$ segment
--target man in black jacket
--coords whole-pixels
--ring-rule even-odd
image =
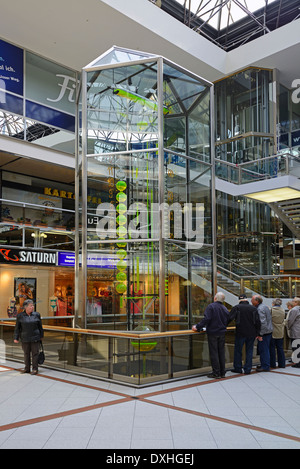
[[[214,298],[214,302],[208,305],[204,313],[204,318],[197,324],[192,327],[192,330],[200,332],[204,327],[206,330],[210,357],[212,368],[212,373],[207,376],[211,378],[225,378],[225,334],[229,316],[229,312],[226,307],[222,304],[225,299],[225,294],[218,292]]]
[[[234,367],[231,371],[238,373],[242,373],[244,368],[244,374],[250,374],[252,366],[253,350],[255,338],[259,338],[261,324],[257,308],[250,304],[245,294],[239,295],[239,304],[233,307],[230,313],[229,322],[234,320],[236,325],[235,345],[234,352]],[[244,367],[242,365],[242,352],[244,344],[246,347],[246,355]]]
[[[23,304],[24,310],[17,315],[16,323],[14,333],[14,343],[19,343],[20,338],[21,339],[24,356],[25,368],[20,372],[25,373],[30,373],[31,357],[32,356],[32,374],[38,374],[38,359],[40,343],[43,336],[43,329],[40,314],[34,311],[34,304],[32,300],[25,300]]]

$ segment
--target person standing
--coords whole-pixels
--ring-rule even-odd
[[[230,371],[237,373],[241,373],[250,374],[252,367],[253,351],[255,339],[259,336],[260,332],[261,324],[257,308],[249,303],[245,294],[239,295],[239,304],[234,306],[231,310],[228,322],[235,321],[236,327],[234,355],[234,363],[233,361],[234,368]],[[244,367],[242,365],[242,351],[245,344],[246,352]]]
[[[261,372],[265,372],[270,371],[270,344],[273,330],[271,312],[268,306],[263,305],[263,298],[259,295],[254,295],[251,300],[253,306],[257,307],[261,323],[260,333],[258,337],[258,350],[260,357],[261,366],[257,366],[256,371]]]
[[[192,330],[200,332],[204,327],[206,330],[210,357],[212,369],[212,373],[207,376],[210,378],[225,378],[225,334],[228,322],[229,312],[226,307],[222,304],[225,299],[225,295],[219,291],[214,298],[214,302],[208,305],[205,310],[203,319],[196,325],[192,326]]]
[[[284,338],[284,329],[285,311],[282,307],[282,299],[276,298],[272,303],[271,313],[272,317],[272,324],[273,328],[270,346],[270,365],[272,368],[276,368],[276,353],[277,351],[278,367],[281,368],[285,368],[285,355],[283,346]]]
[[[288,300],[286,304],[286,309],[287,307],[288,311],[285,318],[284,323],[285,328],[286,326],[287,335],[290,339],[290,332],[287,326],[288,319],[290,311],[293,307],[294,306],[292,301]]]
[[[32,363],[32,374],[35,375],[38,373],[38,359],[40,342],[43,337],[43,330],[41,318],[39,313],[34,311],[34,304],[32,300],[25,300],[23,305],[24,310],[17,315],[16,324],[14,332],[14,343],[18,343],[21,339],[24,356],[25,369],[20,372],[25,373],[30,373],[31,361]]]
[[[292,355],[292,359],[293,363],[292,367],[300,368],[300,348],[298,354],[295,352],[300,344],[300,297],[296,297],[292,300],[293,308],[289,312],[286,325],[289,332],[293,354]]]

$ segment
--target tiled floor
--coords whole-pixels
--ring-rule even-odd
[[[41,367],[37,376],[19,373],[21,363],[7,362],[0,367],[0,449],[32,448],[37,449],[169,449],[300,449],[300,370],[289,366],[266,373],[253,372],[249,375],[239,375],[227,372],[225,380],[211,380],[205,376],[139,389],[110,383]]]

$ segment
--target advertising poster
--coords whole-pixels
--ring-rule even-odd
[[[22,311],[24,301],[28,299],[33,300],[34,303],[36,303],[36,278],[26,278],[14,277],[14,291],[16,302],[17,311],[18,313]]]
[[[17,94],[23,96],[23,50],[15,46],[4,41],[0,40],[0,89]]]

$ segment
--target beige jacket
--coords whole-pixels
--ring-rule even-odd
[[[280,339],[284,337],[284,328],[285,310],[280,306],[272,306],[271,310],[272,318],[272,322],[273,328],[272,337],[275,339]]]

